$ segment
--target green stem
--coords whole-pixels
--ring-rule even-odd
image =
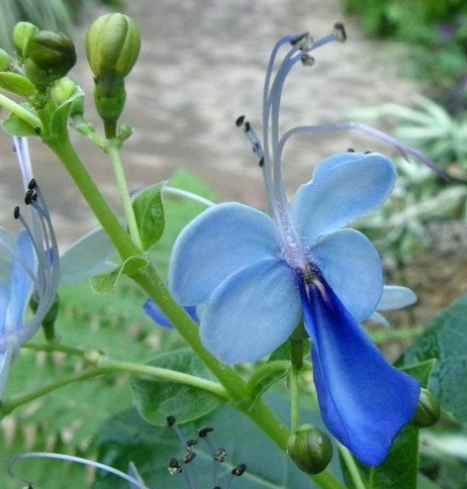
[[[109,156],[114,172],[116,178],[117,186],[119,190],[121,200],[129,231],[134,243],[141,249],[143,249],[143,245],[141,240],[134,213],[127,182],[121,162],[119,149],[120,147],[120,141],[116,139],[112,139],[108,141],[107,152]]]
[[[264,402],[260,399],[254,402],[250,399],[248,385],[237,373],[233,368],[222,363],[206,350],[200,340],[197,326],[174,300],[156,271],[148,263],[146,267],[132,271],[131,277],[161,309],[180,334],[199,357],[217,378],[224,387],[228,397],[235,406],[253,420],[284,452],[288,437],[288,431]],[[113,242],[123,261],[135,256],[141,256],[142,252],[133,242],[104,198],[84,166],[70,141],[67,137],[63,140],[51,140],[45,141],[62,162],[95,215]],[[324,472],[311,478],[324,489],[346,489],[330,473]]]
[[[42,123],[39,118],[24,107],[10,99],[4,95],[0,93],[0,106],[2,106],[10,112],[18,117],[24,121],[32,127],[35,131],[36,129],[39,134],[42,131],[43,127]]]
[[[100,223],[107,233],[123,260],[127,259],[133,256],[142,254],[140,249],[134,244],[121,224],[119,220],[102,195],[99,189],[87,171],[75,149],[68,138],[57,140],[58,139],[45,140],[45,142],[57,156],[65,167],[71,177]]]
[[[367,488],[363,480],[360,472],[358,468],[355,460],[347,448],[340,444],[338,444],[338,449],[343,460],[347,468],[352,479],[354,485],[354,489],[367,489]]]
[[[22,396],[20,396],[4,403],[0,406],[0,411],[3,416],[8,414],[18,407],[51,393],[70,384],[87,379],[114,372],[136,375],[143,375],[165,380],[171,382],[187,385],[207,391],[223,400],[228,400],[228,395],[224,388],[219,384],[199,377],[167,369],[130,362],[122,361],[102,360],[96,366],[72,375]]]

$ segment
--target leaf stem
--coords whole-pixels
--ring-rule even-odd
[[[43,127],[42,123],[38,117],[21,105],[2,94],[0,94],[0,106],[2,106],[6,109],[11,113],[14,114],[21,119],[31,126],[34,130],[38,130],[38,132],[41,132]]]
[[[108,142],[107,150],[115,176],[120,195],[120,197],[122,204],[130,235],[135,243],[141,250],[143,247],[131,201],[128,185],[120,158],[120,141],[117,139],[110,139]]]

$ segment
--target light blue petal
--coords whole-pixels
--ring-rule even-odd
[[[10,284],[10,296],[5,317],[5,331],[7,335],[20,328],[24,325],[24,315],[30,300],[34,286],[31,276],[26,272],[25,267],[28,267],[34,274],[37,260],[33,246],[29,236],[25,230],[21,230],[18,235],[16,246],[16,251],[18,258],[15,258],[12,264],[11,280]]]
[[[92,277],[109,272],[117,266],[117,262],[111,258],[116,256],[116,251],[110,239],[102,227],[98,227],[82,237],[71,246],[60,258],[60,281],[61,285],[66,285],[82,283],[87,281]]]
[[[393,188],[396,178],[396,172],[393,164],[389,159],[379,154],[344,153],[324,160],[315,170],[313,178],[309,183],[300,186],[291,204],[291,212],[303,242],[310,247],[318,237],[331,232],[350,223],[364,214],[380,205],[389,195]]]
[[[212,207],[204,212],[184,228],[175,243],[169,267],[169,288],[181,305],[196,305],[206,301],[217,286],[228,276],[255,262],[271,256],[279,256],[280,251],[275,223],[269,216],[253,208],[237,203],[226,203]]]
[[[417,297],[415,293],[410,289],[406,287],[400,286],[395,286],[385,285],[383,289],[383,293],[380,301],[377,306],[377,309],[383,311],[403,308],[413,304],[417,301]]]
[[[360,232],[350,229],[343,229],[325,236],[318,240],[317,244],[311,248],[310,253],[311,259],[318,267],[325,279],[348,311],[359,321],[366,319],[374,312],[380,300],[383,289],[383,278],[381,261],[377,251],[369,240]]]
[[[297,325],[301,315],[300,297],[295,272],[283,262],[277,259],[268,258],[229,276],[215,291],[207,304],[197,309],[200,319],[200,333],[202,342],[217,358],[226,363],[250,362],[255,361],[269,354],[286,341]]]
[[[312,353],[314,380],[316,386],[321,415],[326,426],[339,442],[346,446],[359,460],[368,465],[378,465],[383,462],[396,435],[412,418],[418,403],[420,388],[415,379],[391,366],[384,358],[376,347],[368,338],[360,326],[344,307],[332,290],[325,283],[319,287],[310,283],[302,293],[305,326],[312,340]]]

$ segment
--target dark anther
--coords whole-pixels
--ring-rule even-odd
[[[340,42],[344,42],[347,38],[347,37],[344,24],[341,22],[336,22],[334,26],[334,28],[337,32],[338,34],[337,38]]]
[[[37,200],[37,194],[33,189],[29,189],[25,194],[25,196],[24,201],[26,205],[30,205],[33,201]]]
[[[176,419],[175,416],[171,415],[170,415],[166,417],[167,424],[170,428],[171,427],[176,423]]]
[[[374,152],[368,150],[367,151],[366,150],[364,154],[370,154]]]
[[[200,428],[198,431],[198,436],[201,438],[203,438],[207,436],[208,434],[209,433],[214,431],[214,428],[212,427],[207,426]]]
[[[13,213],[14,219],[18,219],[20,215],[20,207],[18,206],[16,206]]]
[[[214,457],[217,463],[222,463],[225,461],[226,455],[226,450],[223,448],[217,448],[215,452]]]
[[[33,177],[29,182],[27,188],[30,190],[32,190],[38,187],[37,182]]]
[[[355,149],[353,148],[349,148],[348,147],[347,152],[354,153],[355,151]]]
[[[242,476],[244,473],[246,469],[246,465],[244,464],[240,464],[231,471],[232,475],[237,476]]]
[[[290,41],[291,46],[295,46],[305,39],[309,34],[310,33],[306,32],[302,34],[297,36]]]
[[[315,64],[315,59],[314,57],[309,55],[309,54],[304,53],[301,57],[301,61],[303,66],[313,66],[314,62]]]
[[[196,456],[195,452],[189,451],[184,455],[183,460],[183,461],[186,465],[187,464],[193,460]]]
[[[35,126],[34,131],[36,135],[40,135],[41,133],[42,132],[40,127],[36,127]]]
[[[245,132],[247,132],[251,130],[251,126],[249,122],[247,120],[244,124],[244,128]]]
[[[182,472],[182,469],[179,462],[176,458],[171,458],[169,463],[169,467],[168,469],[171,475],[178,474]]]
[[[264,157],[260,159],[258,163],[258,164],[261,169],[264,165]]]
[[[189,448],[197,444],[197,440],[195,439],[191,439],[187,441],[187,447],[189,447]]]
[[[235,123],[237,127],[241,127],[243,124],[245,120],[245,115],[243,115],[239,116],[236,120]]]

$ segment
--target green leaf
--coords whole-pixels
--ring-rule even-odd
[[[118,283],[122,274],[126,274],[131,275],[132,271],[140,269],[147,265],[147,261],[143,258],[138,256],[134,256],[129,258],[123,263],[108,273],[90,278],[90,283],[93,291],[98,294],[114,294]]]
[[[146,188],[137,194],[132,203],[137,225],[143,246],[147,250],[161,238],[165,225],[164,212],[162,200],[162,192],[163,184],[160,183]]]
[[[408,365],[430,359],[437,359],[428,387],[441,403],[442,407],[450,412],[458,419],[467,422],[467,390],[463,386],[467,377],[467,294],[461,297],[434,319],[430,325],[404,354],[401,360],[401,364]]]
[[[35,86],[23,75],[18,73],[8,72],[0,72],[0,87],[9,92],[24,98],[28,98],[35,94],[36,92]]]
[[[131,378],[131,384],[137,408],[147,421],[158,426],[165,426],[167,422],[167,416],[171,415],[175,416],[180,424],[195,420],[205,415],[214,409],[219,403],[218,397],[198,388],[169,381],[156,379],[152,377],[138,375]],[[207,379],[213,379],[208,370],[197,356],[190,350],[180,350],[160,355],[146,364],[152,366],[159,367],[193,375]]]
[[[34,128],[23,120],[14,114],[10,114],[8,117],[1,122],[1,126],[6,133],[13,136],[36,136],[38,134]]]
[[[417,489],[440,489],[440,487],[425,476],[424,475],[419,473],[417,480]]]
[[[209,434],[209,439],[215,448],[222,447],[227,451],[226,461],[219,467],[219,486],[225,488],[232,482],[232,488],[251,489],[317,489],[318,487],[302,472],[288,458],[253,422],[229,405],[222,403],[212,412],[196,421],[179,427],[185,439],[197,439],[197,431],[203,426],[214,427],[214,432]],[[110,419],[102,427],[99,439],[99,459],[115,467],[127,472],[129,462],[133,461],[148,488],[179,489],[186,487],[183,475],[170,475],[167,469],[171,457],[182,458],[187,449],[170,428],[153,426],[141,419],[136,410],[129,410]],[[203,440],[199,439],[194,449],[197,456],[187,467],[183,467],[184,473],[189,474],[195,479],[197,488],[210,488],[214,486],[212,479],[213,470],[212,451]],[[128,484],[100,471],[93,489],[128,489]],[[288,419],[289,404],[285,399],[276,394],[267,396],[267,401],[279,415],[280,420]],[[245,463],[247,467],[245,474],[237,480],[230,480],[230,470],[241,463]],[[340,480],[339,468],[334,460],[330,467]],[[310,420],[311,412],[302,412],[303,416]]]

